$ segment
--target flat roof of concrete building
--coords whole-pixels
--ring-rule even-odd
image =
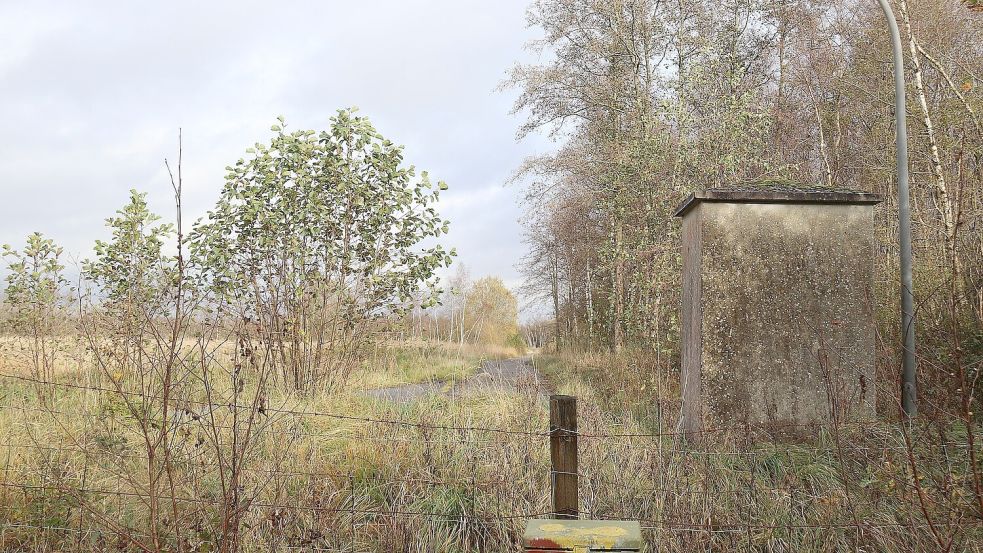
[[[808,203],[831,204],[877,204],[884,200],[881,195],[853,190],[799,186],[787,183],[763,182],[737,186],[706,189],[689,195],[676,209],[674,216],[681,217],[700,202],[761,203]]]

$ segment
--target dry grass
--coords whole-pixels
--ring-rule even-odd
[[[254,495],[242,531],[243,551],[517,551],[525,516],[549,511],[549,472],[546,398],[533,389],[488,393],[451,400],[438,396],[403,407],[369,400],[354,387],[306,398],[280,392],[273,398],[245,467],[243,488]],[[640,436],[671,426],[669,413],[629,404],[646,377],[643,365],[626,358],[593,357],[588,366],[574,358],[544,358],[537,362],[554,380],[556,390],[579,396],[582,510],[594,517],[641,519],[652,551],[740,550],[799,551],[918,551],[938,549],[913,493],[902,433],[887,423],[843,430],[850,448],[839,452],[829,434],[803,444],[750,443],[740,434],[722,437],[706,452],[686,447],[672,435]],[[60,386],[51,413],[39,407],[32,385],[0,378],[0,479],[0,547],[3,551],[138,550],[111,529],[114,522],[139,531],[147,523],[139,476],[144,465],[133,424],[111,394]],[[952,551],[978,549],[983,535],[973,523],[965,457],[955,430],[945,452],[920,433],[916,451],[933,521],[960,522],[944,529],[956,536]],[[186,550],[209,551],[215,546],[220,480],[197,444],[204,425],[188,417],[177,426],[181,508]],[[413,348],[390,354],[395,361],[375,383],[465,374],[483,354],[459,358],[451,347],[423,351]],[[101,380],[86,369],[59,372],[61,384],[99,386]],[[219,426],[230,422],[231,409],[215,408]],[[595,374],[624,375],[599,387]],[[136,476],[133,484],[119,477],[120,471]],[[675,391],[665,388],[667,406]]]

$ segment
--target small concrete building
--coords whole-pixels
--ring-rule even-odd
[[[815,422],[830,422],[834,404],[841,421],[872,417],[875,409],[874,323],[871,293],[873,273],[873,206],[882,200],[875,194],[825,189],[806,189],[787,185],[761,184],[744,188],[710,189],[690,195],[674,213],[682,219],[683,265],[682,332],[682,430],[698,434],[709,430],[746,425],[797,434]]]

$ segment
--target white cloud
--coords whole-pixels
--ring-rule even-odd
[[[94,239],[107,236],[102,222],[125,202],[129,188],[148,191],[152,208],[169,217],[173,209],[163,159],[176,157],[178,127],[184,130],[187,219],[199,217],[213,204],[220,189],[225,166],[239,158],[250,144],[269,139],[269,125],[282,113],[293,128],[323,128],[337,109],[357,104],[385,136],[406,146],[406,159],[451,185],[440,206],[452,224],[448,240],[475,274],[495,274],[514,284],[520,279],[514,265],[522,255],[515,189],[501,187],[523,158],[547,146],[542,140],[513,141],[519,120],[508,115],[514,95],[495,91],[510,65],[528,55],[522,47],[532,36],[525,26],[526,0],[277,4],[226,0],[221,2],[33,2],[0,6],[0,121],[0,184],[5,198],[0,205],[0,243],[20,243],[31,230],[46,232],[77,256],[89,255]]]

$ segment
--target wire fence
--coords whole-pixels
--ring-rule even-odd
[[[743,548],[781,551],[868,548],[888,550],[976,550],[983,541],[983,513],[977,508],[979,467],[969,467],[974,447],[959,433],[927,439],[928,431],[894,424],[853,421],[777,425],[770,430],[806,431],[811,439],[784,441],[761,440],[745,423],[709,429],[701,446],[686,441],[686,433],[673,429],[649,431],[616,422],[588,409],[578,433],[580,462],[576,474],[552,469],[548,441],[554,434],[542,411],[542,397],[529,393],[525,412],[512,413],[507,424],[475,424],[472,418],[434,411],[390,410],[384,415],[360,415],[313,407],[296,398],[258,411],[255,404],[171,398],[77,380],[50,382],[24,375],[0,373],[0,447],[5,460],[0,475],[0,545],[1,550],[204,550],[217,543],[249,550],[318,551],[430,550],[513,551],[520,549],[525,520],[554,516],[549,494],[558,476],[578,477],[581,517],[640,521],[651,550],[684,551],[696,548]],[[167,447],[139,442],[136,427],[165,429],[147,434],[169,437]],[[44,387],[54,399],[46,405],[15,386]],[[127,398],[147,407],[139,418],[117,404]],[[255,425],[244,435],[243,419]]]

